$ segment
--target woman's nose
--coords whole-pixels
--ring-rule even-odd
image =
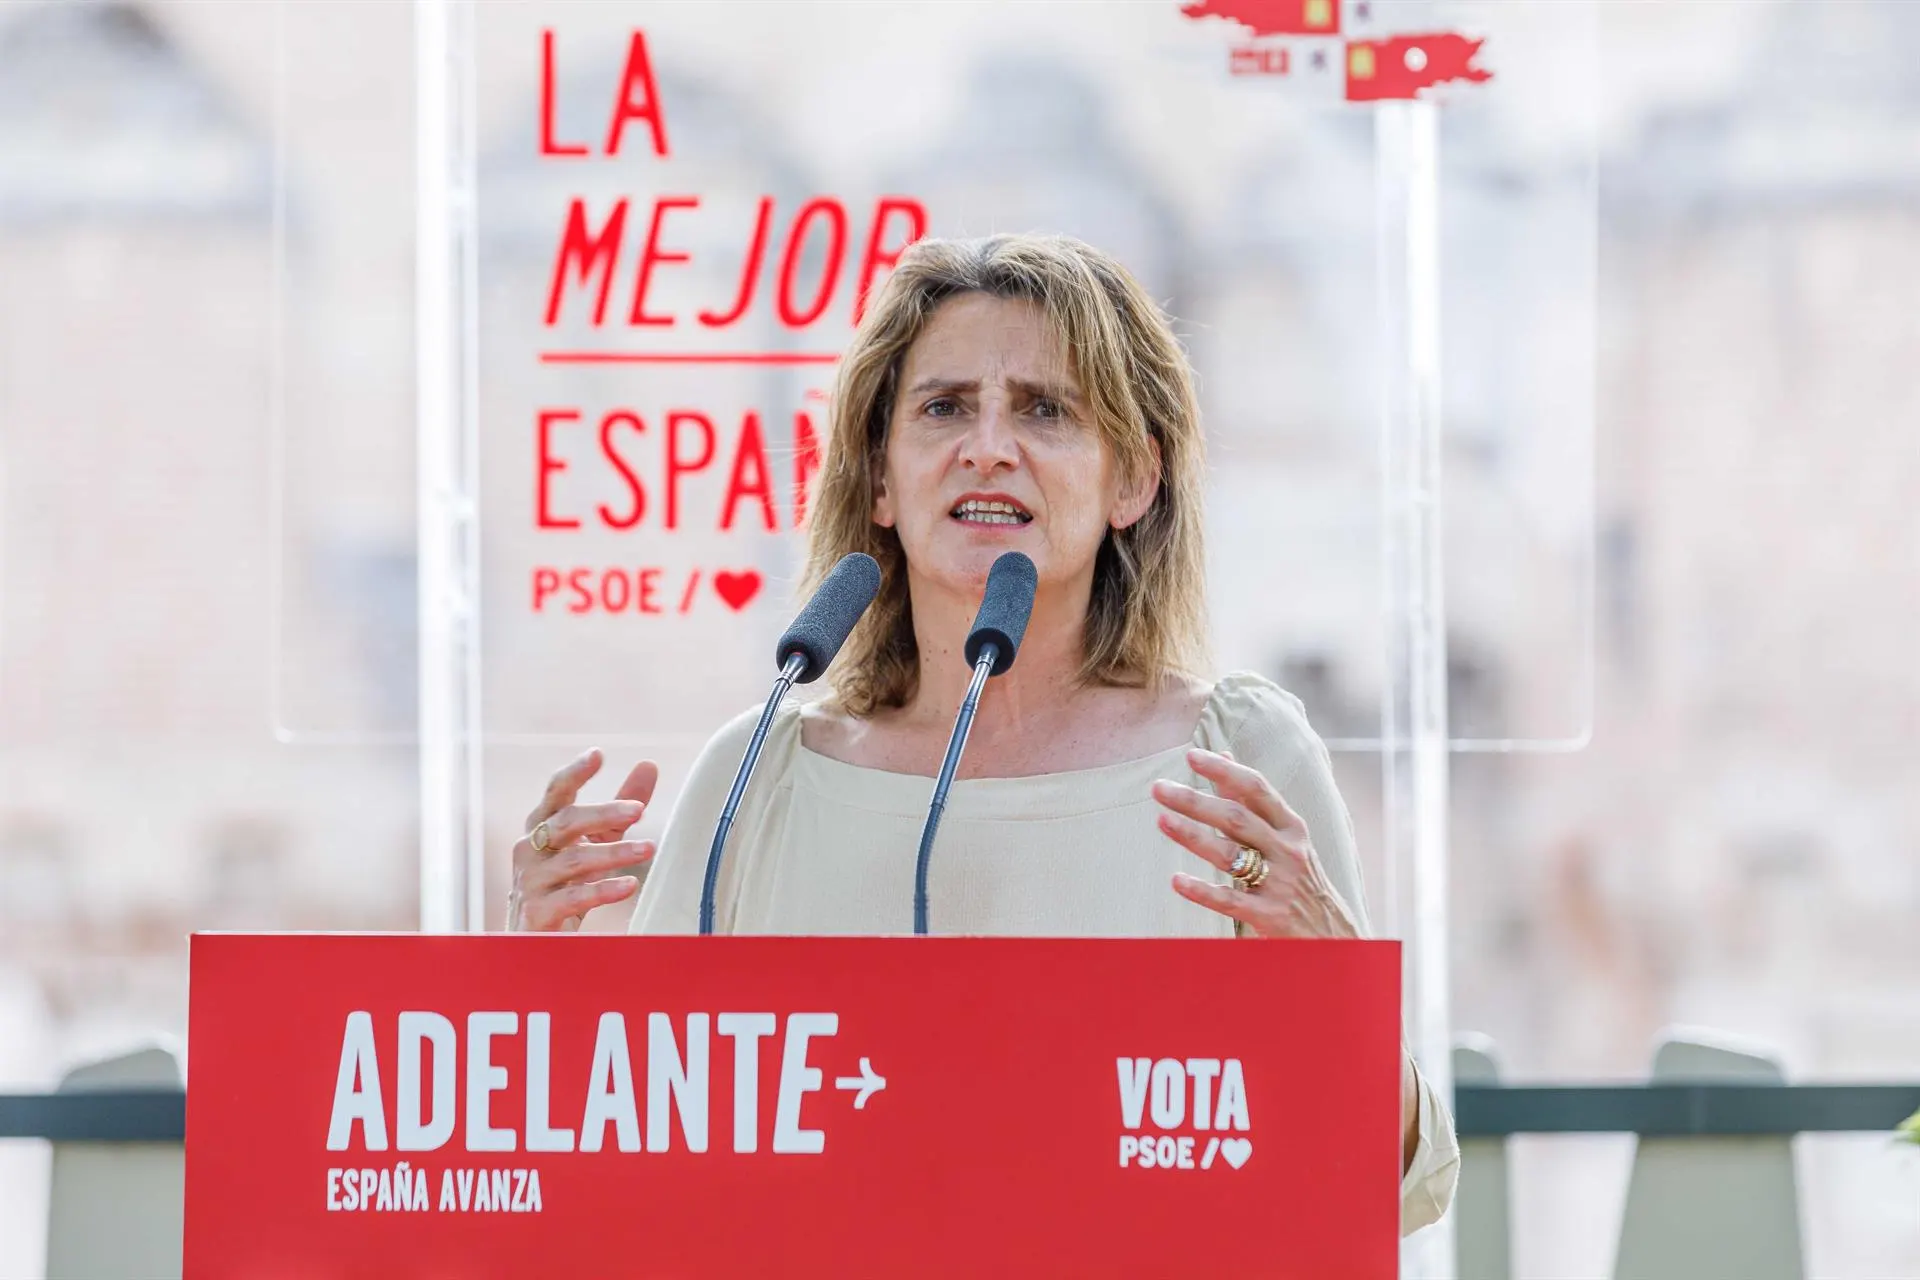
[[[1002,468],[1010,469],[1018,464],[1019,454],[1017,437],[1006,410],[991,402],[982,405],[971,428],[962,438],[959,462],[983,473]]]

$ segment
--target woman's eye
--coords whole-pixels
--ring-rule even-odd
[[[1038,417],[1051,420],[1064,417],[1064,410],[1057,402],[1046,398],[1039,398],[1034,405],[1034,411]]]
[[[951,397],[940,397],[928,402],[923,411],[930,416],[939,417],[951,416],[958,411],[958,403]]]

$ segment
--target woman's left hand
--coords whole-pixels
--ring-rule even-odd
[[[1173,876],[1173,887],[1181,896],[1240,922],[1260,936],[1347,939],[1361,936],[1353,917],[1331,885],[1315,853],[1305,824],[1261,773],[1216,753],[1195,748],[1187,754],[1191,768],[1215,787],[1214,796],[1166,779],[1153,784],[1153,797],[1167,810],[1157,818],[1161,831],[1219,870],[1229,871],[1243,846],[1259,852],[1269,863],[1268,876],[1252,890],[1220,885],[1184,873]]]

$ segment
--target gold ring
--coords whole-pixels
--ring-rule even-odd
[[[1268,876],[1270,863],[1264,855],[1251,847],[1242,846],[1229,869],[1229,875],[1241,890],[1250,891],[1257,888]]]
[[[547,822],[543,820],[534,827],[529,837],[530,844],[534,851],[543,855],[550,853],[552,849],[550,842],[550,832]]]

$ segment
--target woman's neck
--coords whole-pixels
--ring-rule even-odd
[[[1091,583],[1079,590],[1043,589],[1037,596],[1014,668],[990,681],[975,722],[975,732],[995,737],[1024,723],[1039,725],[1071,705],[1080,689],[1079,675],[1084,658],[1084,641]],[[973,672],[964,655],[964,644],[980,602],[936,589],[914,591],[913,618],[919,661],[917,690],[903,710],[910,721],[950,725],[957,714]]]

